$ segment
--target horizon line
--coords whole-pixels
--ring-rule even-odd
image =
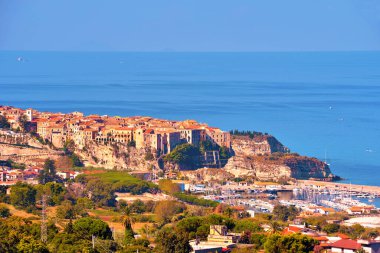
[[[258,50],[236,51],[232,50],[218,51],[192,50],[187,50],[189,51],[181,50],[139,50],[141,51],[133,50],[16,50],[0,49],[0,52],[30,52],[53,53],[330,53],[337,52],[341,53],[350,52],[380,52],[380,49],[367,50],[354,49],[356,50]]]

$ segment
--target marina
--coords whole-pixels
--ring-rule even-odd
[[[233,206],[242,206],[247,210],[251,210],[260,213],[268,213],[272,212],[275,205],[279,204],[289,206],[294,206],[306,212],[326,214],[328,213],[344,211],[350,214],[368,214],[379,209],[380,187],[364,186],[305,180],[292,185],[272,185],[268,184],[264,185],[244,183],[238,183],[230,182],[224,185],[213,184],[208,186],[199,184],[195,186],[189,186],[188,191],[201,195],[206,199],[213,200]]]

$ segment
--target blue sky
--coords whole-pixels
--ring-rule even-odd
[[[0,0],[0,50],[57,50],[80,51],[315,51],[338,50],[380,50],[380,0],[137,0],[133,1],[125,0],[54,0]]]

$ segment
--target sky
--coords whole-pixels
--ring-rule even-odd
[[[83,51],[325,51],[380,50],[380,0],[374,0],[133,0],[7,0],[0,0],[0,50]]]

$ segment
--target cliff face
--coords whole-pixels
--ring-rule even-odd
[[[234,136],[232,144],[232,147],[236,155],[230,158],[224,169],[237,177],[244,176],[251,176],[256,178],[259,180],[277,180],[284,178],[309,179],[309,178],[329,180],[333,179],[333,175],[327,165],[317,159],[288,153],[289,149],[284,146],[272,136],[263,136],[259,136],[260,139],[238,136]]]
[[[234,175],[230,173],[223,169],[207,168],[208,169],[204,168],[203,169],[199,169],[194,171],[182,171],[181,174],[188,178],[191,181],[197,182],[202,181],[210,182],[215,181],[223,181],[232,180],[234,177]]]
[[[200,178],[205,178],[212,180],[218,177],[221,179],[228,178],[232,175],[236,177],[247,176],[252,176],[259,180],[278,180],[282,178],[287,178],[306,179],[310,178],[328,180],[335,179],[328,166],[324,163],[315,158],[311,158],[289,153],[289,149],[281,144],[275,137],[268,135],[257,135],[252,138],[245,136],[233,136],[232,141],[233,156],[228,161],[222,170],[219,169],[219,174],[210,169],[201,169],[189,174],[189,178],[193,179]],[[85,165],[112,169],[138,171],[145,171],[155,168],[178,171],[188,170],[182,166],[165,162],[157,157],[155,153],[147,149],[138,149],[122,144],[113,144],[105,145],[90,141],[82,148],[75,147],[75,152],[83,161]],[[62,158],[64,152],[51,149],[48,145],[43,145],[27,134],[19,134],[12,137],[5,134],[0,135],[0,160],[5,160],[10,159],[30,165],[41,165],[46,158],[57,159]]]
[[[276,138],[270,135],[260,135],[252,138],[245,136],[233,136],[232,141],[232,148],[236,156],[237,155],[249,155],[268,154],[276,152],[280,152],[284,153],[289,152],[289,149],[281,144]]]
[[[137,149],[133,147],[129,147],[124,144],[117,144],[107,145],[99,144],[95,142],[87,142],[84,149],[78,149],[75,151],[84,161],[85,165],[103,167],[107,169],[130,170],[141,171],[145,171],[154,167],[158,167],[156,160],[153,153],[149,150],[141,149]],[[152,154],[152,156],[147,156],[148,153]]]

